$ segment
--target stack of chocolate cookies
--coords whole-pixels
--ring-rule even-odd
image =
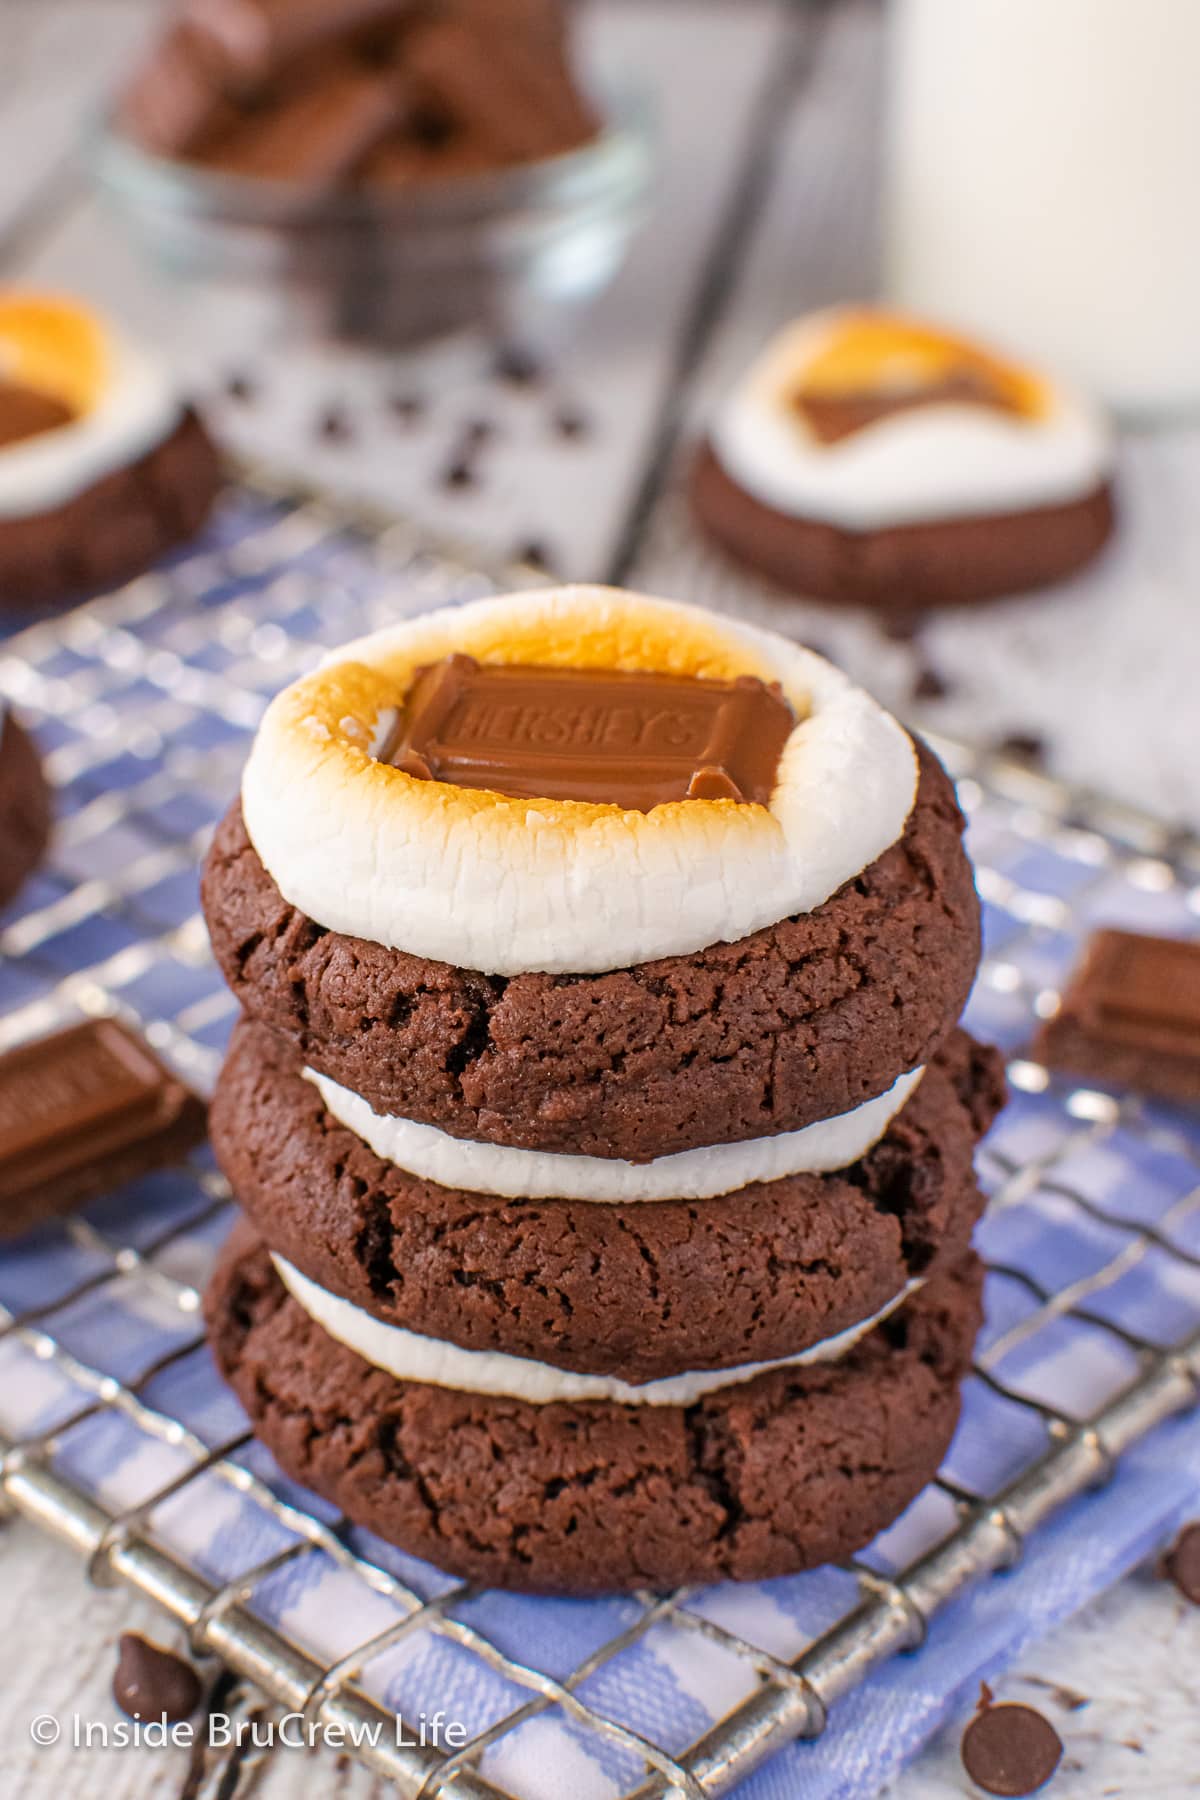
[[[972,1151],[1003,1098],[997,1058],[956,1028],[978,957],[978,909],[952,787],[936,759],[826,661],[780,638],[686,606],[603,589],[573,588],[476,603],[419,618],[354,644],[276,699],[260,728],[237,804],[219,828],[204,875],[204,905],[218,961],[244,1009],[211,1114],[216,1151],[245,1213],[223,1255],[205,1303],[215,1358],[283,1468],[386,1538],[458,1574],[491,1583],[574,1593],[791,1572],[854,1552],[897,1516],[936,1470],[952,1434],[980,1315],[981,1271],[969,1244],[980,1206]]]

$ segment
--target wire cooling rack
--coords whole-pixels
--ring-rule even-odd
[[[992,1203],[979,1237],[988,1266],[988,1317],[958,1436],[940,1476],[891,1531],[846,1566],[773,1583],[584,1602],[539,1601],[466,1587],[385,1546],[282,1477],[215,1376],[197,1322],[199,1287],[231,1214],[228,1192],[204,1151],[0,1252],[0,1477],[9,1506],[76,1546],[95,1580],[128,1580],[184,1622],[193,1643],[251,1679],[279,1706],[346,1729],[359,1754],[409,1796],[522,1794],[522,1758],[566,1758],[560,1792],[706,1796],[724,1793],[785,1743],[823,1734],[829,1710],[897,1651],[918,1646],[935,1614],[981,1576],[1011,1564],[1048,1515],[1111,1472],[1126,1449],[1200,1396],[1200,1124],[1182,1111],[1052,1078],[1026,1050],[1091,924],[1101,920],[1195,936],[1200,930],[1200,844],[1017,767],[941,743],[967,809],[985,912],[986,957],[967,1022],[1007,1051],[1014,1098],[980,1156]],[[489,592],[493,580],[426,550],[411,533],[259,479],[230,496],[212,535],[168,570],[0,644],[0,690],[35,728],[57,790],[59,826],[53,858],[0,923],[0,1049],[82,1015],[115,1014],[132,1022],[196,1086],[211,1086],[235,1009],[210,960],[196,904],[196,867],[267,698],[328,647],[399,616]],[[467,1722],[467,1743],[422,1742],[418,1725],[449,1698]],[[701,1659],[705,1679],[663,1684]]]

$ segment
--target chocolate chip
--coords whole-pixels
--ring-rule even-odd
[[[224,391],[227,398],[240,404],[252,404],[258,395],[258,387],[254,380],[248,375],[242,372],[233,372],[226,378]]]
[[[440,479],[443,487],[454,490],[463,490],[477,485],[478,478],[473,464],[465,457],[459,457],[448,464],[443,471]]]
[[[119,1640],[119,1657],[112,1688],[115,1703],[134,1720],[167,1719],[171,1724],[187,1719],[198,1705],[202,1691],[200,1677],[190,1663],[135,1633],[123,1633]]]
[[[998,753],[1033,764],[1040,764],[1045,760],[1046,748],[1044,739],[1033,733],[1016,732],[1007,735],[1000,739],[996,746]]]
[[[569,441],[580,441],[590,434],[590,419],[579,409],[568,406],[562,406],[554,413],[553,424],[558,436]]]
[[[1163,1559],[1162,1571],[1171,1580],[1182,1595],[1193,1604],[1200,1606],[1200,1520],[1186,1526]]]
[[[939,672],[930,665],[924,665],[919,669],[913,684],[913,698],[918,701],[935,701],[945,698],[951,691],[950,686]]]
[[[424,397],[419,394],[407,392],[398,392],[389,396],[387,404],[389,411],[394,418],[404,424],[413,424],[426,413],[426,403]]]
[[[969,1778],[991,1795],[1014,1797],[1030,1795],[1045,1784],[1055,1772],[1063,1755],[1063,1744],[1051,1723],[1032,1707],[1013,1703],[991,1705],[986,1696],[981,1707],[966,1729],[961,1744],[961,1758]]]
[[[463,441],[465,448],[478,449],[491,442],[497,434],[497,427],[489,419],[480,418],[467,422],[463,430]]]
[[[553,554],[541,540],[531,539],[518,544],[513,552],[513,562],[530,564],[546,572],[552,572],[554,568]]]
[[[317,426],[317,432],[320,439],[331,444],[344,444],[353,440],[355,434],[348,415],[344,410],[338,407],[329,407],[320,416]]]
[[[500,347],[494,358],[493,371],[497,378],[512,385],[526,387],[537,385],[543,378],[545,373],[542,363],[530,350],[518,345]]]

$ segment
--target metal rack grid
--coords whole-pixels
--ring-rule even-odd
[[[968,1584],[1018,1558],[1024,1539],[1058,1507],[1104,1477],[1135,1440],[1200,1399],[1200,1131],[1179,1112],[1055,1080],[1020,1053],[1093,917],[1200,933],[1200,846],[1124,808],[1107,807],[1012,765],[941,743],[970,816],[989,944],[969,1022],[1010,1051],[1014,1102],[984,1151],[989,1315],[959,1437],[939,1478],[899,1525],[841,1571],[840,1603],[831,1609],[826,1585],[794,1654],[730,1628],[703,1591],[637,1596],[568,1671],[543,1667],[535,1637],[470,1622],[485,1596],[386,1550],[280,1478],[211,1372],[196,1321],[201,1275],[228,1219],[229,1194],[204,1155],[47,1230],[44,1251],[0,1253],[0,1481],[9,1506],[76,1546],[95,1581],[128,1580],[184,1622],[197,1649],[215,1654],[285,1708],[368,1734],[401,1711],[381,1677],[389,1656],[425,1634],[471,1657],[507,1697],[455,1752],[383,1735],[357,1752],[409,1796],[494,1796],[507,1790],[485,1772],[491,1752],[529,1721],[552,1714],[609,1753],[629,1795],[722,1794],[779,1746],[822,1733],[829,1708],[894,1652],[919,1645],[930,1617]],[[394,617],[488,592],[495,581],[424,547],[414,533],[259,478],[228,502],[213,538],[169,569],[0,646],[0,694],[16,702],[46,747],[61,814],[55,857],[0,927],[0,1049],[84,1013],[128,1018],[193,1083],[210,1085],[235,1008],[211,964],[195,903],[195,866],[267,697],[327,647]],[[605,1675],[663,1630],[703,1637],[743,1673],[726,1714],[686,1744],[668,1744],[603,1702]],[[272,1584],[317,1557],[388,1611],[363,1638],[324,1655],[271,1608]],[[221,1568],[171,1521],[201,1494],[205,1509],[237,1503],[238,1543],[256,1548],[249,1565]],[[107,1471],[133,1462],[128,1445],[153,1446],[154,1480],[115,1494]],[[772,1586],[802,1622],[811,1576]],[[1039,1350],[1066,1327],[1088,1340],[1066,1356]],[[23,1421],[5,1411],[40,1371]]]

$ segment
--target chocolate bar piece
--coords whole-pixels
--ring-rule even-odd
[[[89,1020],[0,1055],[0,1234],[9,1235],[111,1189],[182,1154],[204,1138],[205,1107],[134,1033],[113,1019]]]
[[[533,53],[517,39],[501,33],[492,36],[455,18],[435,21],[412,36],[404,66],[425,109],[460,126],[469,122],[474,132],[489,144],[497,162],[532,160],[565,151],[595,134],[596,120],[572,86],[563,57],[551,45]]]
[[[1063,996],[1059,1012],[1041,1028],[1034,1053],[1049,1067],[1187,1102],[1200,1102],[1200,943],[1103,928],[1092,935],[1084,958]]]
[[[183,14],[193,29],[209,41],[220,58],[233,85],[246,87],[274,77],[296,58],[323,46],[339,43],[397,23],[414,10],[415,0],[187,0]]]
[[[899,414],[938,404],[967,404],[1020,417],[1020,410],[1002,389],[977,372],[964,370],[924,386],[839,392],[800,389],[792,401],[820,443],[836,443],[874,423]]]
[[[407,104],[400,87],[392,76],[364,70],[348,62],[330,69],[317,84],[306,81],[280,96],[272,105],[247,111],[237,124],[198,150],[198,161],[223,172],[260,179],[290,181],[310,190],[334,184],[350,173],[404,116]]]
[[[118,104],[118,119],[123,132],[145,149],[162,155],[177,156],[191,151],[203,138],[228,125],[235,116],[227,95],[224,70],[205,41],[187,25],[175,23],[141,66]]]
[[[76,416],[71,407],[56,397],[40,390],[0,378],[0,448],[21,442],[71,423]]]
[[[418,777],[524,798],[584,800],[646,812],[663,802],[703,798],[766,804],[771,796],[782,751],[796,720],[781,692],[750,676],[727,683],[667,674],[522,665],[483,665],[460,653],[419,671],[382,758]]]

